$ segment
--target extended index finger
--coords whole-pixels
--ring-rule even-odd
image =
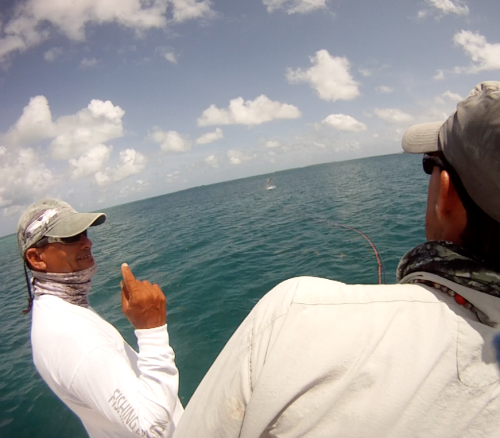
[[[121,271],[123,279],[123,284],[124,288],[126,288],[129,295],[131,293],[133,288],[131,287],[130,287],[135,280],[135,278],[130,268],[127,263],[123,263],[121,266]]]

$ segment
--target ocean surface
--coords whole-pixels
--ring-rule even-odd
[[[93,308],[118,329],[132,346],[137,347],[133,329],[121,312],[120,295],[120,264],[127,261],[137,277],[158,283],[167,297],[169,333],[180,374],[180,400],[186,404],[204,375],[232,333],[260,298],[281,281],[296,276],[319,276],[350,283],[378,283],[378,264],[371,246],[361,235],[338,224],[354,228],[368,236],[377,248],[384,263],[387,283],[394,283],[397,263],[407,250],[424,240],[424,219],[428,178],[421,169],[421,156],[399,154],[342,162],[330,163],[200,187],[103,210],[109,216],[105,224],[91,229],[89,233],[99,270],[94,278],[90,300]],[[87,437],[85,431],[77,417],[54,396],[38,375],[32,363],[30,340],[30,316],[21,313],[26,304],[26,287],[15,238],[11,235],[0,239],[0,437]],[[268,177],[273,177],[274,190],[266,190]]]

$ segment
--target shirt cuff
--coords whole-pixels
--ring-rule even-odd
[[[169,336],[167,328],[167,324],[162,326],[149,329],[136,329],[134,332],[137,338],[139,348],[142,352],[144,346],[145,347],[149,346],[154,347],[165,347],[165,345],[169,345]]]

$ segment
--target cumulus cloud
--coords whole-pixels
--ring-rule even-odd
[[[25,0],[16,7],[14,15],[5,25],[0,40],[0,61],[14,51],[22,51],[30,48],[48,39],[54,29],[73,40],[81,41],[85,39],[85,27],[90,24],[100,25],[108,23],[117,23],[122,26],[140,32],[148,29],[165,27],[169,21],[178,23],[193,19],[209,18],[215,14],[211,9],[209,0],[152,0],[148,1],[138,0],[80,0],[76,2],[45,0]]]
[[[359,73],[361,73],[363,76],[368,77],[372,76],[373,73],[372,70],[368,69],[358,69]]]
[[[175,64],[177,63],[177,59],[175,53],[173,52],[168,52],[163,55],[166,60],[170,62]]]
[[[197,119],[198,126],[237,124],[250,125],[257,125],[277,119],[293,119],[301,116],[300,110],[293,105],[281,103],[277,101],[272,101],[263,94],[252,101],[244,101],[242,97],[239,97],[230,101],[228,109],[220,109],[212,105],[202,113],[201,117]]]
[[[15,146],[25,146],[56,136],[56,128],[53,122],[51,113],[47,99],[43,96],[37,96],[30,99],[29,104],[23,109],[23,113],[14,125],[8,131],[2,139],[5,144]]]
[[[307,70],[298,69],[294,70],[290,68],[287,69],[286,77],[290,83],[298,83],[302,82],[309,83],[311,87],[315,89],[319,97],[324,100],[336,101],[339,100],[351,100],[355,98],[359,95],[358,84],[352,77],[349,71],[349,61],[343,57],[332,57],[327,50],[319,50],[313,57],[309,57],[314,66]]]
[[[80,68],[85,69],[87,69],[92,68],[96,66],[98,62],[96,58],[83,58],[80,63]]]
[[[63,160],[78,157],[93,147],[106,142],[111,139],[118,138],[123,136],[123,131],[122,118],[125,113],[119,106],[115,106],[111,101],[92,100],[88,106],[73,115],[60,117],[56,120],[55,125],[56,135],[50,146],[53,158]]]
[[[205,163],[214,168],[217,168],[218,166],[218,160],[216,156],[215,155],[211,155],[207,157],[204,159]]]
[[[173,20],[177,22],[181,22],[193,19],[209,18],[214,16],[215,14],[211,9],[209,0],[198,1],[194,0],[169,0],[173,8],[172,12]]]
[[[101,144],[90,149],[77,159],[70,159],[69,162],[71,170],[71,178],[76,179],[90,174],[94,174],[101,170],[103,166],[109,159],[112,150],[112,146],[108,146]]]
[[[42,159],[33,148],[23,148],[13,151],[9,151],[4,146],[0,146],[0,208],[10,207],[9,211],[4,210],[4,214],[14,213],[19,210],[18,206],[25,206],[32,202],[39,197],[45,195],[46,191],[55,185],[57,179],[54,175],[51,170],[46,167]]]
[[[454,93],[448,90],[439,96],[435,98],[435,102],[439,104],[443,104],[450,103],[450,102],[455,103],[459,102],[464,99],[463,98],[463,97],[456,93]]]
[[[119,196],[122,197],[127,197],[131,194],[141,192],[145,190],[149,185],[149,182],[144,180],[139,179],[134,182],[130,184],[128,184],[120,188]]]
[[[317,10],[322,9],[326,9],[326,0],[263,0],[263,3],[266,7],[268,12],[271,13],[279,9],[284,9],[287,14],[294,14],[298,13],[302,14],[311,12]]]
[[[229,160],[232,164],[237,165],[241,164],[244,162],[252,160],[255,158],[255,155],[251,155],[244,152],[240,150],[228,150],[227,152],[227,156]]]
[[[366,125],[358,121],[351,116],[342,114],[331,114],[325,118],[322,122],[322,124],[331,126],[337,130],[342,131],[349,131],[351,132],[364,131],[367,129]]]
[[[217,129],[213,132],[206,133],[201,136],[194,141],[198,144],[206,144],[211,143],[224,137],[222,130],[219,128],[215,128]]]
[[[464,16],[469,14],[469,9],[465,2],[457,0],[425,0],[431,9],[421,10],[418,15],[422,18],[428,15],[432,12],[437,12],[441,15],[451,14],[462,15]]]
[[[435,76],[434,75],[433,79],[438,80],[443,80],[445,78],[444,71],[442,70],[437,70],[437,72]]]
[[[381,93],[392,93],[394,90],[395,89],[389,86],[378,86],[377,88],[376,86],[376,91],[380,92]]]
[[[264,145],[267,148],[276,148],[281,146],[281,142],[277,140],[269,140],[265,142]]]
[[[60,57],[63,53],[63,49],[56,47],[49,49],[48,51],[44,53],[44,58],[47,62],[51,62],[55,61],[56,58]]]
[[[473,61],[474,65],[467,67],[456,67],[455,70],[458,74],[463,72],[469,74],[475,73],[483,71],[496,70],[500,69],[500,43],[491,44],[486,41],[486,38],[478,33],[463,30],[455,34],[453,39],[455,44],[463,48]]]
[[[159,144],[162,151],[167,152],[171,152],[176,153],[185,152],[191,149],[191,141],[187,138],[175,131],[163,131],[160,127],[155,127],[152,132],[147,137],[152,141]]]
[[[169,183],[174,181],[178,179],[179,178],[181,174],[179,170],[177,170],[173,172],[166,175],[165,181]]]
[[[103,186],[112,183],[120,181],[130,176],[141,172],[145,167],[148,161],[146,157],[133,149],[124,149],[126,150],[120,151],[119,162],[114,168],[108,167],[104,171],[100,171],[95,174],[95,180],[97,184]]]
[[[174,64],[177,64],[177,56],[172,48],[163,46],[162,46],[155,48],[155,52],[168,61]]]
[[[379,109],[381,108],[375,108],[373,112],[377,117],[389,123],[394,124],[410,122],[414,117],[406,113],[399,109],[391,108]]]
[[[62,116],[53,122],[51,111],[47,99],[43,96],[37,96],[30,99],[29,103],[23,110],[23,114],[1,139],[4,145],[10,148],[28,146],[46,140],[52,139],[50,146],[53,158],[63,160],[79,157],[90,149],[111,139],[123,136],[122,118],[125,113],[119,106],[115,106],[109,101],[92,100],[88,106],[73,115]]]

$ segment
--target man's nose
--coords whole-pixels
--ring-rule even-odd
[[[82,233],[82,234],[79,241],[81,245],[82,248],[90,248],[92,247],[92,243],[88,236]]]

